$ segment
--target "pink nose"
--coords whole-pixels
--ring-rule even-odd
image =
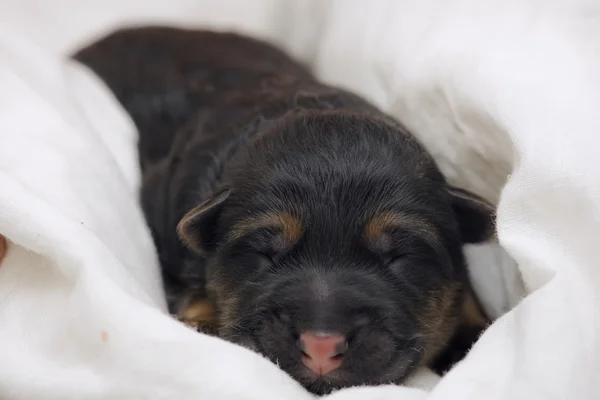
[[[335,334],[319,334],[311,332],[301,333],[298,344],[303,353],[302,362],[312,371],[320,375],[324,375],[338,368],[342,363],[343,355],[347,349],[347,344],[346,339],[343,335]]]

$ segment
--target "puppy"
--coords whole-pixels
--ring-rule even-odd
[[[139,150],[143,174],[142,205],[159,254],[170,308],[182,319],[198,322],[223,338],[262,353],[315,394],[324,394],[343,387],[370,384],[402,383],[419,365],[448,365],[455,361],[457,347],[463,354],[487,322],[470,293],[462,245],[487,240],[494,232],[493,208],[477,196],[448,185],[431,156],[404,127],[355,94],[317,82],[309,71],[273,46],[234,34],[155,27],[119,30],[73,56],[98,73],[132,117],[140,133]],[[453,348],[452,343],[464,327],[473,331],[466,343],[463,336]]]

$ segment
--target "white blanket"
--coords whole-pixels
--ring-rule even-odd
[[[1,399],[292,399],[309,399],[313,397],[268,361],[244,349],[188,330],[165,315],[156,257],[135,196],[139,183],[133,126],[104,87],[87,71],[63,59],[74,48],[125,22],[162,22],[231,28],[271,39],[312,65],[321,78],[358,91],[407,124],[433,152],[450,180],[500,202],[498,221],[499,240],[519,264],[519,275],[503,257],[489,264],[472,248],[470,268],[487,310],[497,316],[511,308],[520,297],[519,279],[522,275],[528,296],[489,328],[465,360],[439,382],[424,370],[406,387],[391,386],[343,390],[330,396],[332,400],[371,399],[596,399],[600,390],[600,325],[596,320],[599,308],[600,273],[596,269],[596,238],[600,237],[600,117],[600,5],[592,0],[379,0],[364,2],[345,0],[193,0],[87,0],[0,2],[0,233],[9,240],[8,252],[0,267],[0,393]]]

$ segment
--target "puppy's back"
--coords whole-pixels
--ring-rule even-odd
[[[171,310],[175,309],[187,292],[202,293],[204,286],[204,258],[183,247],[175,232],[177,224],[189,210],[211,196],[223,179],[224,170],[231,169],[231,160],[235,154],[243,154],[249,141],[275,128],[290,115],[320,111],[369,113],[383,118],[380,112],[357,95],[317,82],[309,72],[282,51],[268,44],[236,34],[160,27],[144,27],[117,31],[79,51],[74,58],[90,68],[104,81],[135,122],[139,133],[139,153],[143,176],[141,203],[160,258],[164,280]]]
[[[267,78],[272,77],[281,81],[283,76],[290,76],[292,80],[311,79],[310,74],[301,66],[281,51],[266,43],[236,34],[153,26],[119,30],[77,52],[73,58],[90,68],[105,82],[132,118],[140,133],[140,150],[142,166],[155,163],[166,155],[171,147],[177,131],[204,107],[210,107],[245,93],[260,90]]]

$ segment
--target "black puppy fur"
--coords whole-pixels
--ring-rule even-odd
[[[399,124],[356,95],[317,82],[305,68],[271,45],[233,34],[154,27],[120,30],[77,53],[74,57],[94,70],[107,84],[132,117],[140,133],[140,158],[143,174],[142,205],[160,257],[169,305],[178,316],[212,326],[219,336],[263,353],[314,393],[323,394],[337,388],[365,384],[400,383],[420,365],[451,364],[456,351],[452,339],[459,326],[475,316],[481,318],[465,346],[463,337],[458,341],[464,353],[486,322],[470,296],[462,244],[487,240],[493,233],[493,208],[470,193],[449,186],[426,150]],[[311,372],[301,363],[301,351],[295,346],[300,332],[308,330],[340,332],[349,339],[341,367],[322,378]]]

